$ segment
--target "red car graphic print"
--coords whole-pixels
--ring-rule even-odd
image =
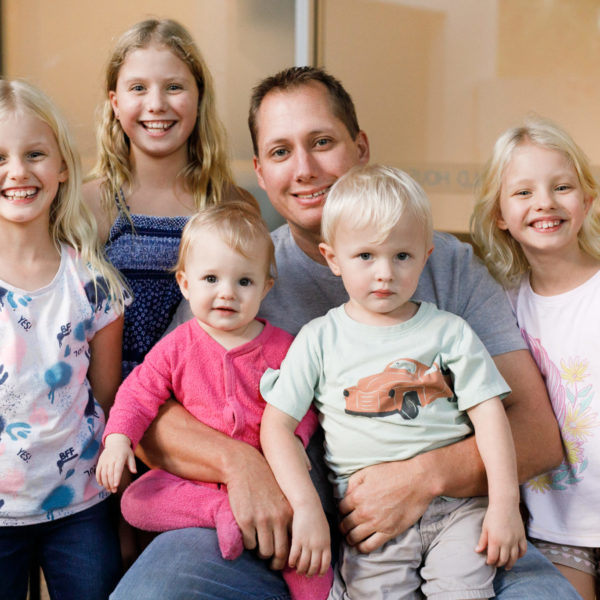
[[[454,395],[450,376],[442,374],[436,362],[430,367],[413,359],[396,359],[387,365],[383,372],[361,378],[355,386],[345,389],[343,393],[345,398],[345,413],[370,417],[390,415],[397,412],[406,420],[417,418],[419,407],[425,406],[439,398],[453,399]]]

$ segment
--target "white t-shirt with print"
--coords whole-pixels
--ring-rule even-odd
[[[522,494],[531,514],[528,535],[547,541],[589,547],[600,547],[600,381],[600,271],[584,284],[568,292],[550,297],[537,295],[531,288],[528,277],[524,278],[519,288],[510,294],[522,333],[545,380],[552,405],[559,424],[567,458],[557,469],[532,479],[522,486]]]
[[[95,333],[118,318],[102,285],[95,289],[93,276],[70,248],[62,244],[60,267],[51,283],[35,291],[23,291],[0,280],[0,526],[29,525],[66,516],[91,507],[109,494],[95,482],[95,471],[105,420],[102,408],[94,399],[87,377],[89,362],[89,343]]]

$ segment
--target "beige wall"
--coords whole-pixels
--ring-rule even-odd
[[[596,164],[600,164],[600,14],[600,0],[319,0],[319,61],[344,82],[356,102],[360,124],[371,140],[373,160],[405,168],[424,184],[432,202],[436,227],[454,231],[466,230],[472,205],[474,180],[499,133],[532,111],[554,119],[570,131]],[[294,63],[294,0],[171,0],[167,12],[164,0],[51,0],[4,0],[2,4],[5,77],[26,77],[46,90],[65,111],[78,139],[86,168],[92,165],[95,153],[94,110],[102,98],[102,68],[114,38],[135,22],[150,15],[178,19],[191,30],[215,78],[219,111],[229,132],[235,173],[241,184],[260,196],[251,167],[251,148],[246,126],[247,105],[250,89],[260,78]]]
[[[474,181],[497,136],[532,111],[555,120],[568,130],[596,164],[600,164],[600,77],[600,3],[596,0],[373,0],[324,0],[321,5],[321,63],[342,80],[357,103],[359,122],[370,138],[373,159],[407,169],[420,180],[431,198],[436,227],[453,231],[466,231],[472,206]]]

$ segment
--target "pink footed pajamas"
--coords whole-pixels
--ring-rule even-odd
[[[233,438],[260,448],[259,439],[260,423],[265,404],[259,392],[260,378],[267,368],[278,368],[293,339],[290,334],[265,322],[264,330],[253,340],[228,351],[206,333],[193,318],[158,342],[124,382],[118,391],[104,434],[119,433],[127,435],[135,448],[161,406],[170,397],[176,398],[192,415],[205,424]],[[188,527],[216,527],[220,550],[224,558],[233,560],[243,552],[242,535],[230,507],[226,487],[220,484],[185,480],[161,470],[151,470],[129,486],[123,495],[121,507],[124,518],[135,527],[150,531],[164,531]],[[331,570],[323,577],[307,578],[288,568],[283,574],[294,600],[314,600],[327,598],[332,578]],[[305,447],[316,428],[318,421],[314,411],[310,411],[298,426],[296,433]]]

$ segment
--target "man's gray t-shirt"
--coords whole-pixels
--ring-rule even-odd
[[[521,336],[507,298],[501,286],[495,282],[483,264],[474,257],[471,246],[461,242],[452,235],[434,232],[435,249],[426,264],[413,299],[432,302],[440,309],[459,315],[466,320],[482,341],[492,356],[526,348]],[[295,335],[304,324],[349,300],[340,278],[333,275],[329,268],[310,259],[296,244],[287,225],[283,225],[271,234],[274,242],[278,274],[275,284],[262,303],[259,316],[265,318],[273,324]]]

